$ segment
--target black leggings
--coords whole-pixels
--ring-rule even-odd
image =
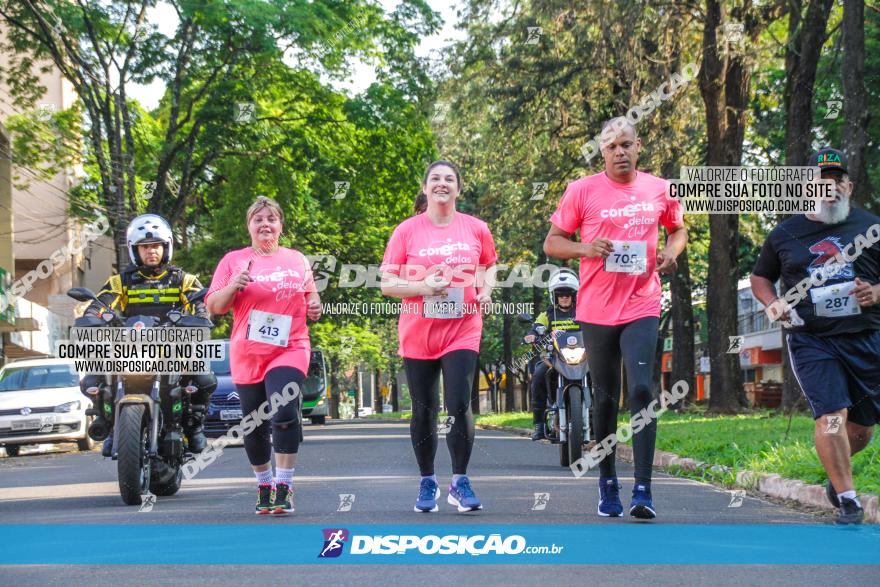
[[[594,424],[596,438],[598,442],[616,432],[621,383],[620,368],[622,358],[626,372],[628,404],[633,416],[652,402],[652,380],[658,332],[659,318],[645,317],[626,324],[612,326],[582,324],[594,393]],[[639,433],[633,435],[634,475],[636,483],[650,485],[656,434],[656,420],[652,419]],[[614,452],[601,461],[599,467],[601,477],[616,476]]]
[[[455,417],[451,427],[446,436],[447,445],[451,456],[453,474],[465,474],[472,450],[474,439],[474,422],[470,401],[471,391],[478,353],[470,350],[459,350],[450,352],[435,360],[426,360],[403,358],[412,404],[412,414],[410,428],[412,444],[422,477],[434,475],[434,460],[438,444],[437,417],[439,410],[439,395],[438,386],[439,376],[442,370],[444,385],[444,402],[448,416]]]
[[[302,432],[302,421],[300,415],[301,394],[298,398],[280,407],[272,417],[272,446],[269,441],[269,421],[264,421],[252,432],[244,437],[244,446],[250,463],[255,466],[269,463],[273,446],[276,453],[289,454],[297,454]],[[303,372],[293,367],[276,367],[267,372],[263,382],[251,384],[235,384],[240,398],[243,416],[253,413],[265,402],[269,402],[272,395],[281,395],[283,388],[291,382],[295,382],[301,390],[305,379]],[[262,411],[269,412],[268,406]]]

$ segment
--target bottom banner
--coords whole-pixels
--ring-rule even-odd
[[[824,564],[878,564],[880,560],[880,526],[838,527],[827,525],[658,525],[634,524],[616,525],[352,525],[333,527],[314,525],[147,525],[0,525],[0,565],[68,564],[267,564],[266,547],[271,544],[271,564],[632,564],[647,565],[716,564],[775,564],[779,565]],[[631,547],[641,543],[637,556]]]

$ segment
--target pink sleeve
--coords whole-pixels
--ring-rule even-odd
[[[493,238],[487,224],[481,222],[481,232],[480,236],[481,246],[481,253],[479,263],[482,266],[491,266],[495,264],[497,260],[497,253],[495,247]]]
[[[305,270],[305,274],[302,291],[307,292],[305,293],[317,292],[312,268],[308,258],[304,254],[300,253],[301,259]]]
[[[583,218],[583,209],[582,204],[583,200],[581,190],[575,187],[573,182],[567,188],[556,210],[550,218],[550,222],[569,234],[573,233],[580,228]]]
[[[676,229],[684,226],[683,209],[681,203],[678,199],[670,198],[666,187],[664,187],[665,208],[660,218],[660,223],[668,230]]]
[[[407,259],[406,248],[406,235],[400,225],[394,231],[386,247],[381,266],[379,271],[390,273],[396,275],[400,275],[401,271],[401,266],[405,264]]]
[[[231,254],[227,254],[219,262],[214,272],[209,288],[209,290],[205,297],[206,301],[212,294],[226,286],[230,280],[232,272],[229,258]]]

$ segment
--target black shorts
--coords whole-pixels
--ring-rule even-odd
[[[826,337],[820,337],[806,333],[794,332],[787,335],[788,347],[793,371],[811,408],[814,418],[845,408],[849,409],[848,420],[864,426],[872,426],[880,421],[880,330],[870,330],[865,332]]]

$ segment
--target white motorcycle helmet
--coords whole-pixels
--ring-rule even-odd
[[[139,266],[143,265],[137,250],[137,245],[153,243],[160,243],[164,244],[161,265],[170,263],[173,252],[173,237],[170,225],[163,217],[153,214],[143,214],[133,219],[127,229],[127,245],[130,258],[133,264]]]
[[[548,286],[551,299],[554,305],[557,303],[556,298],[559,292],[565,291],[576,298],[579,287],[579,279],[571,269],[563,268],[558,271],[550,278]]]

